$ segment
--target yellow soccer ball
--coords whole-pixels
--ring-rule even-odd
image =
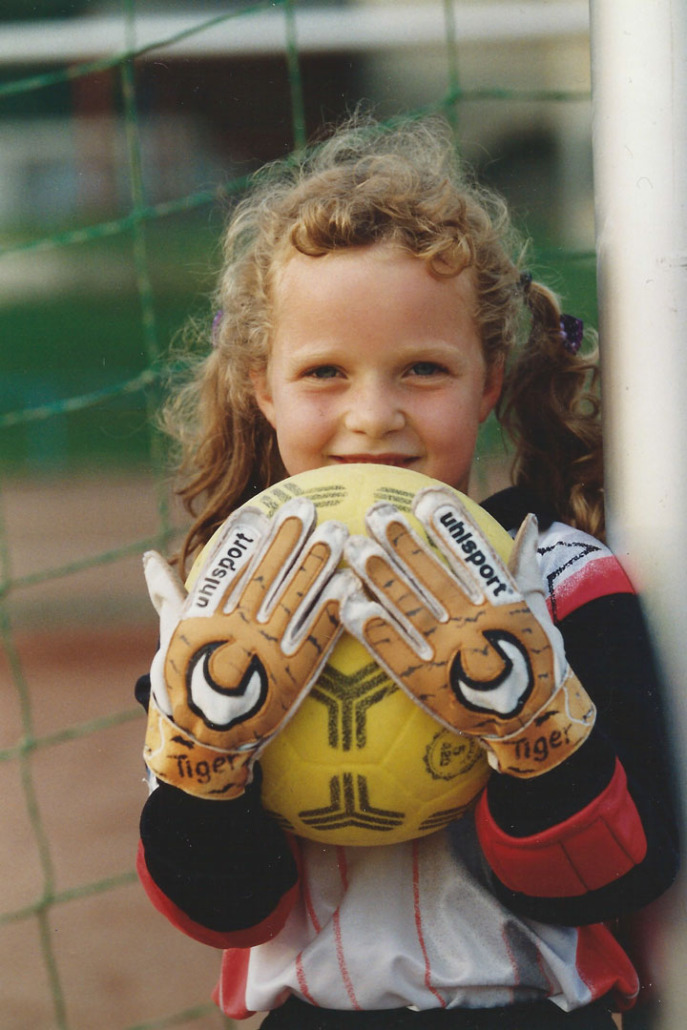
[[[487,781],[489,770],[483,750],[474,739],[448,731],[405,694],[375,662],[361,643],[344,633],[311,691],[287,725],[265,750],[260,759],[263,771],[262,802],[288,832],[320,842],[338,845],[383,845],[424,836],[461,817],[473,804]],[[412,499],[420,489],[437,483],[417,473],[389,466],[360,464],[314,469],[283,481],[258,495],[249,503],[271,516],[289,497],[306,495],[316,504],[319,520],[336,519],[347,525],[351,533],[365,534],[364,514],[375,501],[393,502],[406,516],[417,533],[429,543],[422,526],[411,513]],[[498,553],[506,561],[512,546],[511,538],[491,516],[464,495],[459,495]]]

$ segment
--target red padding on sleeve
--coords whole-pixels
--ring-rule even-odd
[[[591,804],[571,818],[539,834],[523,838],[509,836],[494,822],[488,807],[487,792],[483,793],[476,810],[477,830],[486,859],[496,876],[507,888],[530,896],[555,898],[580,896],[590,891],[605,886],[629,871],[645,857],[647,848],[646,838],[637,810],[627,790],[626,774],[617,760],[614,775],[607,787]]]
[[[248,948],[271,939],[282,929],[294,904],[298,891],[298,882],[283,896],[274,911],[265,919],[255,926],[242,930],[226,932],[214,931],[194,921],[172,902],[157,885],[149,873],[145,860],[143,845],[139,842],[136,866],[139,878],[153,906],[166,917],[171,924],[192,938],[202,943],[219,949],[236,948]]]

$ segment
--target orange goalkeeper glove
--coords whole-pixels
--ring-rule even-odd
[[[252,507],[241,508],[225,522],[188,596],[179,578],[156,551],[144,555],[144,569],[151,599],[160,616],[160,647],[151,666],[151,695],[144,753],[145,764],[158,779],[194,795],[221,800],[239,796],[250,781],[252,764],[273,736],[286,724],[318,675],[342,630],[339,615],[341,600],[354,581],[350,573],[336,571],[348,532],[340,522],[327,521],[312,531],[317,517],[313,503],[305,498],[293,498],[271,520]]]
[[[345,547],[346,558],[376,600],[359,590],[345,600],[341,616],[347,630],[359,639],[387,672],[411,697],[450,730],[479,738],[494,769],[519,777],[534,777],[560,764],[584,742],[593,727],[596,709],[566,661],[562,638],[549,616],[537,560],[537,523],[533,515],[523,522],[507,567],[451,489],[430,487],[417,494],[412,509],[447,564],[442,564],[420,540],[397,509],[389,503],[374,504],[365,518],[370,537],[352,536]]]

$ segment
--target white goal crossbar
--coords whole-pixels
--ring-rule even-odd
[[[445,44],[446,24],[443,4],[387,3],[381,4],[294,8],[299,53],[364,52]],[[140,13],[134,20],[134,48],[153,47],[152,55],[191,58],[264,56],[284,52],[286,45],[286,21],[283,9],[256,11],[219,19],[215,11],[199,9],[192,13]],[[96,15],[75,19],[0,24],[0,64],[70,63],[114,56],[129,49],[129,29],[121,16]],[[502,42],[588,34],[589,24],[587,0],[552,0],[548,2],[503,0],[495,3],[453,3],[453,13],[457,43]]]

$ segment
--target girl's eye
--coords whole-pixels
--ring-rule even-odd
[[[410,371],[411,374],[424,377],[441,374],[446,372],[446,370],[443,366],[431,361],[420,361],[411,366]]]
[[[335,366],[327,365],[323,365],[312,368],[306,371],[305,376],[307,377],[319,379],[328,379],[336,377],[339,373],[337,368]]]

